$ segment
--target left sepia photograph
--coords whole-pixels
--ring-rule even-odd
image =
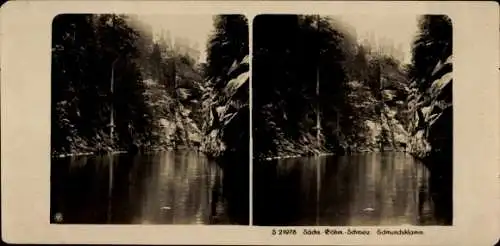
[[[51,193],[50,224],[225,224],[248,225],[249,221],[249,40],[248,19],[242,15],[132,15],[110,14],[63,14],[55,17],[52,24],[51,97]]]

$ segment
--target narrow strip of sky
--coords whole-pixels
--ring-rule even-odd
[[[152,15],[148,16],[144,16],[140,16],[141,21],[150,25],[153,29],[154,35],[158,35],[163,31],[169,31],[172,39],[180,38],[189,40],[191,46],[197,43],[197,48],[200,52],[200,62],[206,62],[206,45],[211,33],[213,29],[213,15]]]
[[[403,54],[403,62],[409,63],[411,59],[411,45],[417,31],[417,20],[418,16],[414,15],[390,14],[385,15],[365,14],[363,15],[348,15],[334,16],[339,20],[351,26],[356,30],[358,41],[362,42],[366,40],[376,41],[372,45],[377,46],[381,40],[390,40],[396,49],[400,47]],[[153,32],[157,35],[162,31],[169,31],[172,39],[179,38],[188,39],[192,45],[196,43],[198,49],[201,53],[199,61],[203,63],[206,59],[206,46],[209,36],[213,29],[213,22],[212,15],[151,15],[149,16],[141,16],[140,20],[152,26]]]
[[[417,32],[418,15],[389,14],[379,15],[365,14],[367,15],[346,15],[338,16],[339,20],[355,28],[359,42],[363,42],[365,39],[375,41],[372,45],[377,46],[377,42],[385,39],[390,40],[396,48],[400,47],[404,57],[402,62],[409,63],[411,59],[411,45]]]

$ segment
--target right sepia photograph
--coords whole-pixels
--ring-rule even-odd
[[[396,14],[376,15],[259,15],[253,19],[252,70],[253,214],[253,226],[377,226],[418,225],[453,226],[453,159],[452,20],[444,15],[416,15]]]

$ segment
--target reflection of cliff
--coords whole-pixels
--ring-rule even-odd
[[[204,224],[208,222],[210,211],[210,194],[214,179],[215,171],[213,165],[195,155],[189,152],[178,154],[168,152],[158,157],[157,162],[157,170],[152,170],[149,185],[145,191],[148,195],[143,204],[147,210],[143,212],[147,220],[151,223],[184,224]]]
[[[226,215],[230,224],[248,224],[249,222],[249,181],[249,169],[247,164],[248,162],[248,154],[243,154],[240,156],[226,156],[220,160],[227,164],[223,166],[222,185],[222,195],[224,199],[226,207],[225,208]]]
[[[258,225],[326,225],[340,226],[351,225],[375,226],[380,225],[406,225],[448,224],[440,218],[446,217],[446,212],[438,209],[446,207],[445,200],[436,198],[443,195],[432,185],[427,169],[418,161],[409,155],[402,153],[375,153],[373,154],[360,154],[348,156],[319,158],[298,158],[281,160],[277,162],[267,162],[254,167],[254,176],[259,182],[254,181],[254,212],[254,223]],[[430,183],[430,187],[425,186]]]
[[[203,155],[195,152],[183,151],[163,152],[153,155],[119,155],[95,157],[83,157],[54,161],[51,176],[51,222],[55,223],[54,219],[57,213],[64,219],[58,223],[129,224],[248,224],[248,172],[228,169],[223,171],[217,164],[209,160]]]
[[[349,164],[347,158],[339,158],[338,163],[334,165],[328,164],[324,159],[324,165],[319,165],[319,178],[320,184],[317,188],[321,190],[318,193],[319,206],[318,225],[332,225],[331,221],[335,221],[335,224],[342,225],[348,225],[348,219],[351,213],[348,203],[338,201],[350,201],[355,194],[356,191],[345,187],[352,187],[353,184],[360,181],[355,176],[351,175],[352,172],[347,170],[357,167]],[[332,194],[337,194],[333,196]]]
[[[220,169],[216,169],[216,174],[214,178],[212,187],[211,191],[210,202],[210,215],[209,213],[210,220],[209,224],[216,224],[220,222],[220,221],[225,219],[223,218],[224,214],[224,199],[222,196],[223,189],[222,182],[222,175]]]
[[[345,176],[352,176],[351,181],[346,185],[346,189],[353,195],[345,201],[344,209],[349,212],[344,216],[347,219],[345,223],[351,225],[389,225],[420,224],[417,219],[419,215],[417,208],[417,182],[426,182],[426,179],[420,180],[413,174],[424,168],[410,157],[403,154],[392,154],[369,154],[361,156],[355,156],[350,165],[356,167],[346,169],[347,173],[338,173],[336,179]]]

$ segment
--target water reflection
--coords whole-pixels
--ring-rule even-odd
[[[235,206],[242,205],[235,201],[235,197],[248,197],[248,189],[238,183],[232,183],[228,176],[248,182],[248,176],[241,176],[237,173],[223,171],[217,164],[198,153],[185,151],[159,153],[151,155],[121,155],[98,157],[83,157],[59,160],[53,160],[51,180],[51,206],[52,222],[64,223],[121,224],[241,224],[248,223],[248,209],[242,208],[236,208],[237,213],[233,212]]]
[[[442,207],[435,198],[443,196],[430,189],[429,185],[431,181],[429,171],[419,162],[404,153],[371,153],[337,157],[319,157],[297,158],[271,162],[255,163],[254,168],[254,224],[259,225],[362,225],[369,226],[414,224],[412,225],[445,224],[443,217],[448,215],[436,211],[435,207]]]

